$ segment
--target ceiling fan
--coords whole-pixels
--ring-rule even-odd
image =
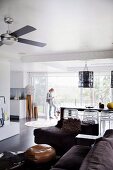
[[[1,38],[0,45],[1,46],[5,44],[7,45],[11,45],[16,42],[27,44],[35,46],[42,47],[46,46],[46,43],[38,42],[22,38],[19,37],[21,36],[36,30],[37,29],[31,26],[27,25],[21,28],[20,29],[13,32],[12,33],[9,29],[9,24],[12,24],[13,23],[13,19],[9,17],[4,17],[4,22],[8,24],[8,29],[6,33],[0,35]]]

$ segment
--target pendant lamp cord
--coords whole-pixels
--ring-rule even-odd
[[[88,71],[87,61],[85,61],[85,64],[84,71]]]

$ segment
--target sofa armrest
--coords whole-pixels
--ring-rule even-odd
[[[68,150],[74,145],[75,145],[75,136],[78,134],[73,133],[69,133],[65,132],[61,129],[54,126],[50,126],[52,127],[41,128],[35,129],[34,132],[35,139],[35,143],[39,144],[43,143],[41,144],[48,144],[54,147],[56,151],[57,155],[61,155],[65,153]]]

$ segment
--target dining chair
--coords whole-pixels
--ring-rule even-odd
[[[100,121],[99,125],[100,123],[100,135],[105,132],[105,130],[112,128],[111,127],[111,121],[113,121],[113,111],[105,110],[107,111],[104,110],[102,111],[101,112],[99,118],[99,123]]]
[[[78,110],[76,109],[65,109],[64,112],[64,119],[70,118],[74,118],[78,119]]]
[[[96,110],[90,109],[86,109],[85,111],[84,109],[83,120],[83,121],[87,121],[88,123],[88,121],[94,123],[95,124],[99,122],[99,120],[98,111]]]

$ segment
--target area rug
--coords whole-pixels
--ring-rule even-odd
[[[24,152],[2,152],[4,153],[0,153],[0,170],[10,170],[15,169],[16,170],[16,168],[18,168],[23,165],[23,164],[25,161]]]
[[[35,121],[30,121],[25,123],[25,125],[31,127],[35,127],[37,128],[40,127],[38,128],[43,127],[55,126],[57,124],[58,120],[56,119],[40,119],[42,120],[39,119]]]

